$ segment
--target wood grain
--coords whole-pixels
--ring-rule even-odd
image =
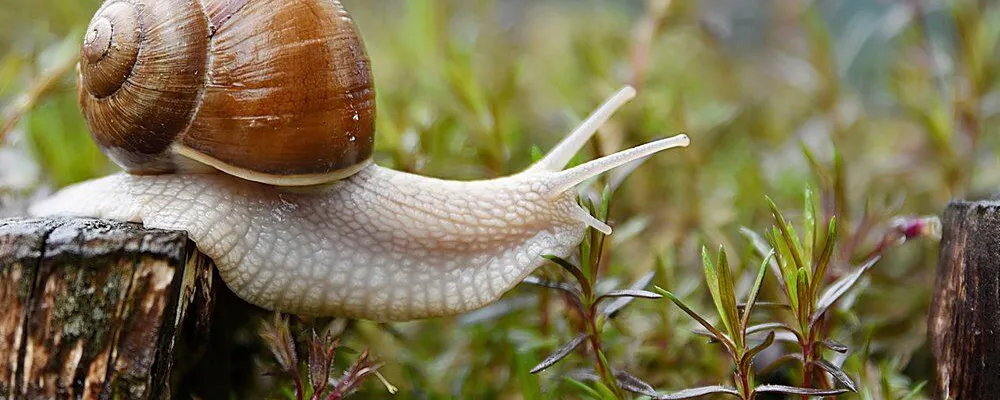
[[[109,398],[163,398],[171,396],[171,381],[176,375],[173,366],[183,357],[187,357],[207,339],[216,288],[211,261],[195,251],[185,233],[147,229],[133,224],[87,219],[0,219],[0,315],[0,398]],[[174,353],[179,346],[185,348],[184,354]]]
[[[992,398],[1000,392],[1000,202],[955,202],[948,206],[943,219],[943,235],[936,281],[929,319],[929,332],[935,363],[935,386],[937,399],[969,399]]]

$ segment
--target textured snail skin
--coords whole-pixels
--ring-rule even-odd
[[[485,306],[499,298],[544,262],[542,255],[568,256],[582,239],[588,225],[610,234],[610,228],[590,216],[576,201],[575,186],[593,176],[669,148],[688,145],[686,135],[659,140],[564,170],[566,163],[616,108],[635,94],[629,87],[616,95],[546,157],[522,173],[498,179],[478,181],[446,181],[369,165],[353,176],[333,184],[304,188],[284,188],[245,181],[225,174],[114,175],[70,187],[32,208],[32,214],[83,216],[140,222],[149,227],[187,231],[200,250],[216,262],[223,280],[240,297],[261,307],[299,314],[362,318],[382,321],[405,320],[455,314]]]

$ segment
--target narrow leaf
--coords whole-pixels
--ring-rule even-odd
[[[836,217],[832,217],[830,221],[822,252],[816,262],[816,269],[814,272],[814,278],[812,282],[811,292],[813,297],[818,293],[819,286],[824,280],[828,266],[832,257],[836,241]]]
[[[804,214],[805,232],[806,236],[804,242],[805,249],[804,256],[807,261],[812,261],[815,265],[815,260],[818,236],[816,217],[816,205],[812,189],[807,187],[804,196],[804,206],[803,210]]]
[[[905,395],[900,400],[910,400],[918,398],[922,392],[928,381],[922,381],[914,387]]]
[[[741,395],[734,388],[723,386],[707,386],[705,387],[701,387],[682,390],[671,394],[661,395],[655,399],[660,400],[672,400],[689,399],[714,394],[726,394],[738,397]]]
[[[739,363],[741,371],[747,371],[750,364],[755,356],[768,347],[774,342],[775,334],[772,330],[768,335],[762,343],[752,348],[745,353]]]
[[[635,297],[621,297],[611,300],[601,312],[607,316],[612,317],[619,311],[633,301]],[[648,273],[628,287],[628,290],[641,290],[647,287],[652,281],[655,276],[655,271],[653,271]],[[658,294],[652,293],[654,295],[659,296]]]
[[[634,298],[657,299],[664,297],[655,293],[643,290],[623,289],[621,290],[612,290],[598,297],[598,300],[613,298]]]
[[[832,396],[847,393],[848,389],[817,389],[796,387],[780,385],[761,385],[754,389],[753,393],[778,393],[802,395],[817,396]]]
[[[809,322],[810,314],[810,302],[809,286],[806,268],[800,268],[798,271],[797,281],[798,299],[799,308],[798,311],[798,319],[803,331]]]
[[[584,383],[579,380],[568,377],[564,377],[564,380],[582,392],[583,392],[592,399],[599,400],[604,399],[604,396],[596,390]]]
[[[630,392],[647,396],[655,399],[659,394],[650,384],[622,370],[618,370],[613,373],[620,388]]]
[[[797,331],[791,327],[783,323],[772,322],[774,323],[764,323],[748,327],[746,334],[749,335],[754,334],[760,332],[772,331],[776,331],[780,330],[790,332],[794,334],[798,338],[800,337]]]
[[[744,347],[743,338],[740,332],[740,317],[736,305],[735,291],[732,273],[729,264],[727,255],[725,249],[720,246],[718,262],[718,275],[719,293],[722,302],[724,314],[720,315],[725,321],[730,334],[739,349]]]
[[[568,272],[573,275],[581,286],[584,297],[589,298],[592,293],[592,289],[589,281],[581,270],[576,266],[563,258],[553,255],[543,255],[544,258],[560,266]]]
[[[668,298],[686,313],[694,319],[706,329],[714,335],[716,340],[718,340],[724,344],[731,355],[736,355],[734,347],[733,349],[733,344],[728,337],[690,308],[678,298],[670,292],[658,287],[654,287],[656,291]]]
[[[748,239],[758,255],[761,257],[766,257],[774,253],[774,249],[768,243],[765,239],[755,232],[745,227],[741,227],[740,232]],[[772,258],[768,264],[776,277],[783,277],[777,258]],[[788,290],[783,279],[778,279],[779,284],[786,296],[788,295]]]
[[[791,308],[788,304],[773,302],[758,301],[754,304],[754,308],[759,308],[779,310],[788,310]],[[746,305],[745,303],[741,303],[736,306],[740,309],[745,309]]]
[[[842,385],[852,392],[857,392],[857,387],[853,381],[843,370],[824,359],[819,359],[814,362],[817,365],[832,376]]]
[[[545,280],[534,276],[528,276],[523,282],[541,287],[550,288],[562,291],[568,294],[573,303],[581,312],[585,310],[582,298],[581,299],[582,293],[578,288],[568,283]]]
[[[826,290],[817,303],[816,309],[812,316],[810,323],[814,325],[833,304],[834,304],[856,284],[864,273],[868,271],[881,258],[877,256],[871,258],[859,268],[835,282]]]
[[[568,283],[548,280],[540,278],[536,276],[528,276],[522,281],[525,283],[547,288],[557,289],[566,292],[571,295],[580,296],[581,294],[580,290],[576,287]]]
[[[581,333],[565,344],[550,355],[544,360],[529,371],[529,373],[534,374],[546,369],[550,367],[568,355],[573,351],[585,340],[587,336],[585,333]]]
[[[842,354],[846,354],[848,352],[849,348],[845,345],[832,339],[825,339],[817,344]]]
[[[756,302],[766,271],[767,265],[773,254],[773,250],[762,262],[759,268],[758,273],[753,286],[743,309],[742,320],[740,324],[740,328],[744,337],[746,334],[746,330],[749,323],[751,313]]]
[[[732,330],[726,317],[725,316],[725,310],[719,290],[719,283],[718,274],[708,252],[707,248],[703,246],[702,249],[702,259],[704,271],[706,279],[706,283],[709,289],[713,302],[716,307],[719,316],[727,333],[731,334]]]
[[[768,204],[771,209],[774,219],[783,239],[788,246],[791,255],[797,269],[805,267],[806,265],[803,260],[801,253],[801,246],[796,235],[793,234],[793,228],[789,225],[780,211],[777,207],[773,200],[767,197]]]
[[[787,296],[790,305],[793,311],[797,312],[798,308],[797,283],[797,273],[790,258],[788,247],[783,240],[780,239],[780,233],[778,227],[773,227],[769,238],[772,242],[772,245],[775,250],[775,257],[778,261],[782,279],[787,289]]]

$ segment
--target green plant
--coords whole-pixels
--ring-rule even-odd
[[[561,346],[529,371],[534,374],[549,368],[570,354],[584,343],[589,343],[593,354],[596,374],[585,370],[572,372],[568,377],[577,387],[590,392],[593,397],[624,398],[622,390],[643,394],[655,393],[649,385],[625,371],[612,368],[602,347],[601,336],[607,321],[615,317],[621,310],[635,299],[659,299],[661,295],[644,290],[655,276],[651,272],[635,282],[627,288],[608,291],[598,294],[596,290],[603,260],[610,256],[606,248],[608,237],[593,229],[589,229],[579,248],[579,257],[584,269],[562,258],[550,255],[545,257],[571,275],[575,281],[551,281],[531,276],[526,282],[536,285],[561,291],[566,294],[570,306],[584,322],[582,330],[568,342]],[[606,222],[611,201],[612,187],[608,186],[603,192],[602,200],[598,208],[591,201],[582,201],[588,210],[600,220]],[[580,380],[598,380],[603,395],[586,387]]]
[[[348,397],[357,391],[365,380],[376,373],[382,365],[368,353],[367,349],[361,352],[356,359],[343,373],[339,378],[332,377],[335,356],[340,344],[340,338],[334,338],[330,332],[325,332],[321,338],[313,328],[308,342],[307,357],[304,361],[306,368],[302,370],[294,339],[287,320],[275,312],[273,322],[264,325],[261,334],[275,358],[278,367],[271,374],[286,376],[294,383],[294,398],[300,400],[307,398],[314,400],[338,400]],[[306,379],[302,379],[305,373]]]
[[[703,247],[702,258],[705,280],[721,321],[721,327],[716,326],[688,306],[673,293],[658,287],[656,291],[664,295],[707,330],[704,334],[722,345],[734,365],[733,380],[737,387],[711,386],[687,389],[657,398],[662,399],[683,399],[697,397],[709,394],[728,394],[747,400],[754,399],[760,393],[778,393],[809,396],[825,396],[845,393],[849,389],[819,389],[768,384],[756,385],[753,367],[754,357],[775,342],[777,324],[771,323],[751,325],[751,314],[758,301],[761,287],[770,261],[774,253],[768,254],[759,267],[752,287],[745,302],[740,305],[737,301],[733,274],[724,248],[720,248],[717,261],[713,263],[707,249]],[[752,340],[747,336],[760,332],[768,332],[766,338],[761,342],[752,345]],[[855,390],[853,383],[848,386],[851,391]]]

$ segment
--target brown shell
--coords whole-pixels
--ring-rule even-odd
[[[83,45],[80,78],[80,103],[96,142],[118,163],[131,173],[160,173],[187,169],[177,154],[247,179],[279,185],[302,185],[328,182],[354,173],[370,159],[374,143],[375,93],[369,59],[354,23],[337,0],[111,0],[104,4],[92,21]]]

